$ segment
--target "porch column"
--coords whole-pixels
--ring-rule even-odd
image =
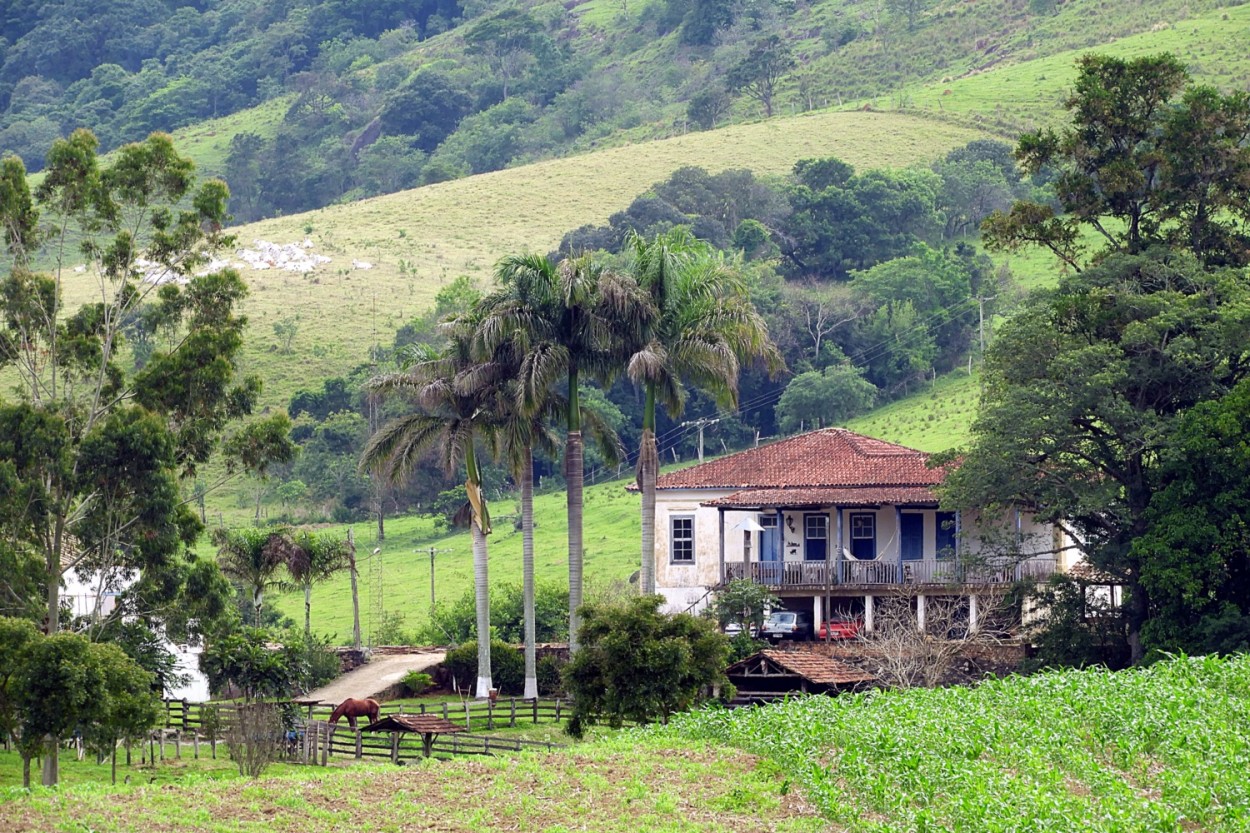
[[[718,516],[719,556],[719,582],[723,585],[726,579],[725,552],[725,510],[722,506],[717,508]]]
[[[962,514],[961,510],[955,510],[955,535],[954,562],[955,576],[957,581],[962,581],[962,575],[960,569],[960,553],[962,541]]]
[[[814,628],[818,630],[821,622],[823,622],[822,612],[823,608],[822,599],[819,595],[818,596],[813,597],[813,614]]]
[[[926,596],[920,593],[917,597],[917,621],[918,629],[923,632],[926,625]]]
[[[969,596],[969,624],[968,628],[969,634],[975,633],[978,629],[979,623],[978,596],[974,594]]]
[[[867,633],[873,633],[875,624],[875,600],[873,595],[866,595],[864,598],[864,627]]]
[[[833,511],[834,511],[836,531],[836,545],[837,549],[836,556],[834,563],[836,572],[834,574],[834,581],[839,584],[843,582],[843,577],[841,567],[844,561],[843,523],[842,510],[841,506],[834,506]]]
[[[899,584],[904,583],[904,567],[902,543],[901,530],[901,506],[895,505],[895,538],[897,542],[897,565],[898,575],[897,580]]]

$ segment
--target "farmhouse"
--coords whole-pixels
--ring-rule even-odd
[[[875,603],[883,597],[905,595],[914,599],[917,616],[923,623],[926,599],[937,596],[963,603],[970,627],[977,627],[978,601],[1022,578],[1040,578],[1069,569],[1078,558],[1060,528],[1037,522],[1026,511],[1014,510],[997,517],[943,509],[935,491],[948,469],[928,467],[926,453],[838,428],[810,432],[661,476],[656,485],[656,584],[671,610],[697,609],[706,603],[711,591],[732,580],[744,578],[769,586],[789,610],[812,613],[814,623],[845,616],[861,618],[868,629],[873,627]]]

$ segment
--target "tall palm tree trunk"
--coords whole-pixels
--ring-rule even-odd
[[[570,656],[577,652],[578,646],[577,636],[580,624],[579,610],[583,600],[583,452],[577,384],[579,372],[574,368],[569,371],[568,412],[568,432],[565,457],[565,471],[567,495],[569,573],[569,644]]]
[[[533,521],[533,473],[531,448],[527,445],[523,448],[519,476],[520,483],[523,545],[523,603],[524,657],[525,667],[523,696],[527,699],[537,699],[538,689],[536,672],[535,593]]]
[[[304,598],[305,620],[305,637],[310,636],[311,632],[310,624],[311,620],[311,581],[309,580],[304,582]]]
[[[478,664],[478,675],[475,696],[480,699],[486,699],[493,687],[491,673],[490,624],[488,570],[488,557],[486,537],[475,519],[471,525],[474,562],[474,577],[476,604],[476,617]]]
[[[650,383],[646,387],[646,394],[638,466],[638,483],[641,493],[641,558],[639,578],[640,591],[643,596],[655,594],[655,516],[656,484],[659,464],[655,430],[655,385]]]
[[[253,593],[253,603],[254,625],[257,629],[261,627],[263,602],[263,589],[259,586],[255,586]]]
[[[473,441],[470,435],[465,452],[465,464],[467,477],[466,488],[470,498],[472,546],[474,562],[474,577],[478,664],[478,675],[475,696],[480,699],[488,698],[492,689],[490,637],[490,608],[488,572],[488,554],[486,533],[489,529],[489,521],[484,500],[481,494],[481,482],[473,446]]]

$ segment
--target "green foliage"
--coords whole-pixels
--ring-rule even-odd
[[[1245,786],[1241,771],[1226,765],[1250,740],[1243,714],[1246,692],[1250,690],[1250,656],[1231,659],[1181,657],[1138,670],[1112,672],[1101,668],[984,680],[976,686],[799,698],[765,708],[697,711],[674,718],[670,726],[650,733],[659,738],[728,745],[765,758],[817,804],[829,827],[858,831],[976,830],[1042,828],[1098,831],[1195,828],[1230,832],[1240,825]],[[1123,773],[1137,773],[1129,783]]]
[[[306,646],[299,641],[303,638],[293,631],[288,646],[278,645],[272,632],[256,628],[243,628],[210,640],[200,656],[199,667],[208,679],[212,691],[221,693],[229,686],[237,687],[246,701],[290,698],[300,687],[301,682],[309,679]]]
[[[996,212],[983,227],[989,247],[1013,251],[1023,245],[1043,245],[1071,267],[1081,268],[1087,261],[1079,230],[1083,227],[1098,231],[1106,251],[1139,254],[1160,243],[1186,249],[1207,266],[1250,264],[1250,219],[1241,183],[1250,175],[1250,152],[1243,140],[1250,127],[1250,96],[1243,92],[1224,95],[1207,86],[1188,86],[1189,76],[1182,61],[1170,53],[1126,60],[1100,54],[1080,57],[1077,82],[1065,105],[1072,113],[1072,125],[1060,131],[1049,129],[1022,135],[1016,155],[1030,174],[1052,166],[1059,171],[1054,183],[1059,209],[1033,202],[1017,202],[1008,213]]]
[[[772,117],[774,98],[779,82],[796,64],[789,44],[779,36],[771,35],[763,38],[752,45],[747,55],[730,67],[726,77],[726,84],[731,90],[744,92],[763,106],[767,117]]]
[[[737,579],[730,582],[716,594],[708,609],[719,626],[723,627],[731,622],[735,622],[742,626],[743,632],[749,632],[750,627],[761,628],[768,610],[779,608],[781,604],[777,596],[765,586],[748,580]]]
[[[797,375],[790,381],[778,402],[776,410],[779,428],[787,434],[797,432],[801,424],[811,428],[836,425],[870,409],[877,399],[877,387],[864,378],[864,369],[843,365],[826,367],[823,371],[810,371]]]
[[[495,688],[505,695],[520,696],[524,688],[524,659],[522,654],[515,646],[500,640],[492,640],[490,649],[491,665],[490,677]],[[467,691],[475,686],[479,676],[477,642],[467,642],[447,652],[443,665],[460,691]]]
[[[562,696],[565,692],[563,681],[563,672],[567,663],[556,654],[546,654],[538,659],[536,663],[536,673],[539,695],[544,697],[553,696]]]
[[[411,670],[402,677],[400,682],[408,696],[419,696],[432,687],[434,683],[432,676],[430,674],[414,670]]]
[[[711,686],[729,687],[723,673],[728,653],[727,638],[716,632],[710,621],[686,614],[668,615],[658,612],[664,598],[646,595],[619,605],[587,605],[583,610],[580,650],[574,655],[564,673],[565,685],[575,704],[567,731],[578,738],[586,727],[600,721],[617,728],[625,721],[644,723],[660,720],[666,722],[672,714],[690,708],[707,699]]]

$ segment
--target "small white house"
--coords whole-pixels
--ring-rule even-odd
[[[926,453],[838,428],[810,432],[661,476],[656,484],[656,590],[667,598],[670,611],[697,609],[706,604],[712,590],[733,579],[745,578],[769,586],[790,610],[812,612],[815,623],[835,614],[860,616],[871,629],[875,599],[888,595],[914,595],[919,616],[923,618],[926,596],[966,596],[971,626],[976,627],[977,596],[1003,589],[1020,578],[1041,578],[1070,568],[1078,556],[1058,528],[1034,522],[1029,513],[1014,511],[993,520],[942,508],[934,489],[946,476],[945,468],[929,468]]]

